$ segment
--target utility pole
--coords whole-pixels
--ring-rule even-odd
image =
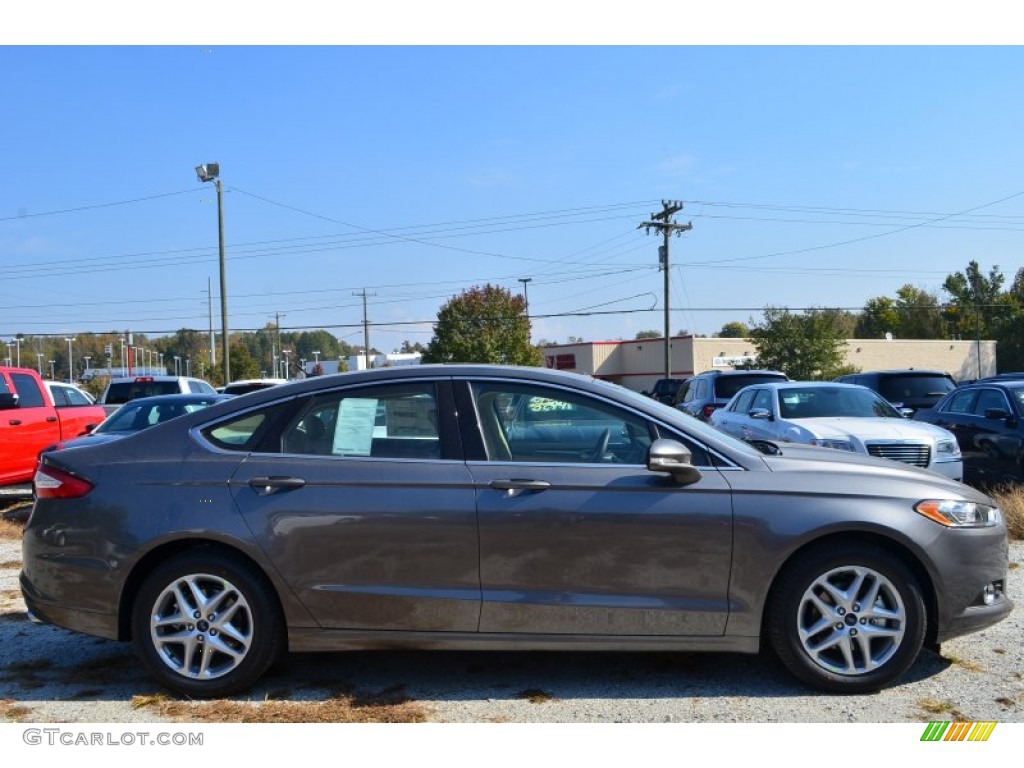
[[[525,312],[527,320],[529,321],[529,306],[527,288],[527,284],[532,281],[532,278],[520,278],[517,280],[523,284],[523,292],[525,307]]]
[[[353,296],[362,296],[363,306],[364,345],[365,368],[370,369],[370,359],[369,332],[368,330],[369,324],[367,316],[367,296],[376,296],[376,294],[367,294],[365,286],[361,293],[354,293]]]
[[[668,201],[662,200],[663,210],[659,213],[652,214],[650,221],[643,222],[638,228],[643,227],[649,235],[652,228],[659,232],[663,235],[663,245],[659,247],[659,269],[664,272],[664,322],[665,344],[665,378],[671,378],[671,369],[672,357],[671,352],[670,311],[670,275],[669,242],[671,234],[678,234],[692,229],[692,222],[685,225],[677,224],[671,217],[683,208],[683,203],[679,201]]]

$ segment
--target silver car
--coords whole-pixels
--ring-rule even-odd
[[[794,442],[860,453],[907,463],[937,472],[955,480],[963,480],[963,461],[955,435],[941,427],[909,420],[876,392],[864,386],[825,382],[776,382],[747,387],[737,393],[725,407],[714,412],[709,421],[716,428],[747,441]]]
[[[320,377],[255,392],[105,444],[46,454],[36,477],[36,501],[23,538],[22,591],[32,618],[100,637],[134,642],[145,666],[161,684],[188,696],[221,696],[250,687],[283,652],[374,648],[518,649],[758,652],[764,643],[799,680],[822,689],[851,693],[876,690],[903,676],[923,648],[1002,620],[1013,606],[1004,592],[1008,537],[1000,512],[987,496],[931,472],[855,454],[791,445],[770,456],[649,398],[591,378],[544,369],[458,365],[398,367]]]

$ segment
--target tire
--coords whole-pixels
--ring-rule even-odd
[[[147,670],[160,683],[176,693],[202,698],[220,697],[241,691],[253,685],[282,654],[285,646],[284,620],[270,585],[256,569],[237,558],[222,553],[198,550],[174,558],[159,565],[143,582],[136,596],[132,616],[133,642]]]
[[[877,691],[901,677],[915,661],[923,644],[926,627],[926,611],[920,585],[909,569],[889,552],[866,545],[848,545],[810,553],[787,568],[774,588],[767,609],[767,634],[769,643],[784,665],[800,680],[820,690],[842,693],[863,693]]]

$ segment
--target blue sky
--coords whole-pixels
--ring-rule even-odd
[[[526,279],[535,340],[632,338],[639,330],[662,328],[662,277],[657,268],[658,237],[637,227],[667,199],[685,201],[677,220],[694,228],[671,242],[672,330],[712,334],[728,321],[757,319],[766,305],[860,307],[872,296],[891,295],[905,282],[937,292],[945,276],[974,260],[1012,276],[1020,266],[1023,223],[1024,48],[984,46],[265,46],[165,45],[161,46],[8,46],[0,48],[1,70],[20,75],[5,82],[6,117],[0,124],[6,178],[0,194],[0,336],[130,329],[157,335],[183,327],[208,328],[208,281],[213,281],[214,327],[219,328],[216,203],[213,187],[196,181],[195,165],[219,161],[224,185],[229,324],[232,329],[260,328],[280,312],[282,328],[327,328],[352,344],[362,343],[362,289],[370,293],[371,345],[390,351],[406,340],[427,343],[440,305],[463,290],[489,282],[520,292]]]

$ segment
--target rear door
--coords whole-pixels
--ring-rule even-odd
[[[444,379],[400,382],[342,389],[301,400],[241,466],[231,481],[235,502],[269,558],[322,627],[355,630],[477,631],[480,607],[478,533],[472,479],[461,456],[450,386]],[[226,424],[209,434],[227,446],[247,429]]]

